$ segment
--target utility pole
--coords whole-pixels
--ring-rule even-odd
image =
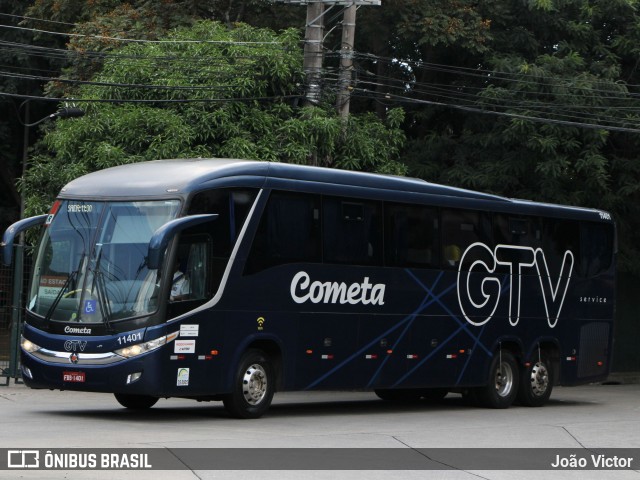
[[[339,85],[340,90],[336,102],[336,107],[343,121],[346,121],[349,115],[352,74],[353,68],[353,54],[355,35],[356,13],[357,7],[354,1],[350,6],[346,7],[343,14],[341,52],[340,66]]]
[[[381,0],[277,0],[286,3],[307,5],[304,54],[304,70],[306,78],[306,87],[305,96],[307,104],[316,104],[320,101],[322,86],[323,44],[324,30],[324,17],[327,11],[325,5],[332,7],[336,5],[346,6],[344,13],[343,24],[340,79],[337,106],[341,116],[346,119],[349,113],[349,101],[351,89],[351,78],[353,66],[353,50],[355,31],[356,8],[361,5],[381,5]]]
[[[319,103],[321,94],[323,55],[324,15],[324,2],[312,2],[307,5],[307,9],[304,52],[304,60],[303,67],[305,74],[305,93],[306,103],[314,105]]]

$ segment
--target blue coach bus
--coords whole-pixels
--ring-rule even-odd
[[[420,180],[285,164],[224,159],[158,160],[120,166],[82,176],[63,187],[49,214],[21,220],[4,232],[4,263],[10,263],[15,235],[29,227],[44,225],[27,299],[21,346],[21,365],[24,382],[32,388],[110,392],[125,408],[151,408],[163,396],[223,401],[231,416],[254,419],[267,412],[275,391],[328,389],[369,389],[385,400],[435,399],[455,391],[482,405],[502,409],[514,403],[539,407],[547,401],[555,384],[572,385],[604,380],[610,369],[613,333],[616,239],[614,222],[608,212],[523,201],[433,184]]]

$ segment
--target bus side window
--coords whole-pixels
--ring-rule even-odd
[[[574,221],[548,218],[543,220],[543,233],[542,237],[543,249],[549,270],[550,275],[555,276],[559,274],[562,268],[566,251],[571,251],[574,261],[572,275],[579,271],[581,258],[580,247],[579,224]]]
[[[201,235],[194,236],[183,236],[178,247],[178,251],[173,270],[172,285],[170,297],[170,301],[197,300],[203,300],[207,298],[209,294],[209,288],[207,276],[208,266],[210,262],[210,248],[211,242],[210,235]]]
[[[319,263],[321,261],[320,248],[320,198],[316,195],[302,194],[287,192],[272,192],[264,211],[257,230],[245,268],[245,274],[252,274],[274,266],[285,264],[303,262]]]
[[[581,225],[581,258],[582,272],[585,277],[593,277],[606,271],[610,268],[613,259],[614,249],[614,238],[613,227],[607,224],[585,223]]]
[[[384,208],[385,222],[385,266],[429,268],[438,265],[439,261],[438,255],[439,251],[439,223],[436,209],[418,205],[386,203]]]
[[[494,217],[493,228],[494,242],[497,246],[501,244],[506,245],[524,246],[534,248],[541,246],[541,238],[542,234],[539,219],[532,217],[513,217],[497,213]]]
[[[382,232],[381,207],[379,202],[325,196],[323,200],[323,228],[324,262],[329,263],[339,263],[359,265],[382,265]]]
[[[442,209],[442,264],[443,268],[458,268],[463,252],[473,243],[480,242],[492,249],[492,240],[491,217],[487,213],[475,211],[469,211],[449,209]]]

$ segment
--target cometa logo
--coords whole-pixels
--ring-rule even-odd
[[[309,301],[316,304],[320,303],[331,304],[343,304],[384,305],[385,284],[373,284],[369,282],[369,277],[365,277],[361,283],[355,283],[348,285],[343,282],[330,282],[312,281],[309,275],[306,272],[302,271],[296,274],[291,281],[290,292],[293,299],[296,303],[301,304]]]

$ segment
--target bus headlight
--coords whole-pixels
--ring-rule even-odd
[[[174,333],[151,340],[143,343],[131,345],[114,351],[117,354],[126,358],[130,358],[153,351],[177,338],[179,332],[174,332]]]
[[[30,341],[21,336],[21,347],[25,352],[32,353],[37,351],[41,349],[41,347]]]

